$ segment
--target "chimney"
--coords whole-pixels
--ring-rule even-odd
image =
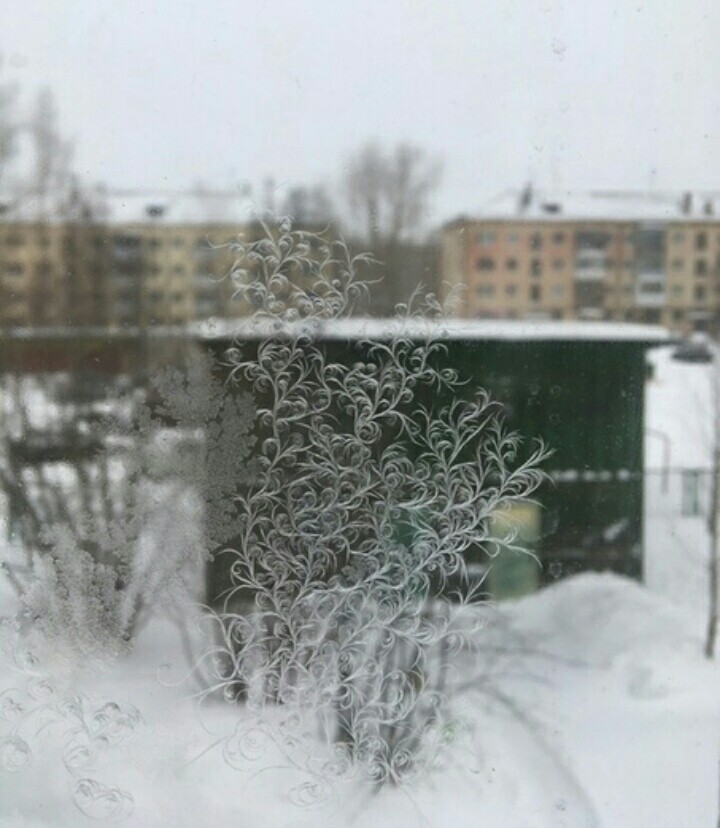
[[[687,192],[683,194],[681,202],[681,212],[685,215],[689,215],[692,211],[692,192]]]
[[[521,192],[519,202],[519,212],[525,212],[531,205],[533,198],[533,192],[532,183],[528,181]]]

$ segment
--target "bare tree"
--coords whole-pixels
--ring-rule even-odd
[[[708,518],[709,548],[708,563],[708,587],[709,591],[708,622],[706,637],[705,656],[710,659],[714,658],[718,624],[718,589],[720,578],[719,544],[720,540],[720,428],[720,367],[718,363],[718,350],[714,347],[711,384],[712,428],[712,460],[710,490],[710,504]]]
[[[387,160],[381,149],[375,143],[368,143],[351,158],[348,165],[344,183],[351,213],[354,219],[363,228],[362,233],[363,239],[374,252],[376,248],[380,229],[380,215],[383,198],[383,178],[385,174]]]
[[[429,155],[419,147],[409,144],[398,144],[391,152],[374,143],[368,143],[353,155],[349,161],[344,182],[349,207],[354,220],[361,229],[363,240],[374,249],[379,245],[395,244],[418,238],[428,211],[430,198],[439,185],[441,168],[439,160]]]
[[[0,188],[4,183],[4,172],[15,151],[15,143],[18,126],[15,115],[15,107],[17,95],[17,87],[10,83],[0,83]],[[2,70],[2,60],[0,56],[0,70]]]
[[[18,105],[18,88],[14,85],[0,82],[0,223],[9,224],[13,222],[32,223],[39,232],[49,220],[51,212],[69,220],[71,211],[77,207],[78,199],[70,197],[73,190],[70,170],[71,144],[61,136],[55,102],[51,91],[45,88],[40,91],[34,104],[29,110],[22,110]],[[24,323],[41,324],[46,321],[50,307],[56,315],[62,310],[54,301],[49,285],[52,279],[51,265],[44,256],[36,265],[28,285],[31,305],[30,317]],[[0,319],[7,325],[12,317],[7,315],[11,306],[12,290],[4,281],[4,266],[0,260]],[[18,154],[24,163],[16,166],[11,163]],[[4,244],[0,244],[0,259],[5,256]],[[63,264],[63,271],[69,272],[70,268]],[[79,220],[76,209],[73,221]]]
[[[402,144],[397,146],[391,155],[384,182],[385,196],[389,212],[389,237],[397,241],[413,235],[422,227],[429,204],[429,200],[439,184],[441,168],[439,160],[428,157],[424,151],[414,145]]]
[[[17,87],[13,84],[0,82],[0,227],[4,221],[4,214],[8,208],[7,200],[3,192],[6,182],[7,169],[16,150],[16,140],[18,128],[16,109]],[[3,245],[0,245],[0,328],[5,324],[5,309],[8,305],[4,277]],[[2,59],[0,55],[0,73],[2,69]]]
[[[428,280],[426,271],[433,268],[434,256],[432,245],[428,245],[423,232],[431,198],[440,183],[440,162],[420,148],[409,144],[400,144],[391,150],[386,150],[370,142],[352,156],[347,166],[344,187],[354,227],[362,245],[368,247],[382,264],[384,278],[371,290],[371,307],[373,314],[392,315],[396,304],[412,293],[421,282],[433,289],[434,276]]]
[[[293,219],[296,224],[307,228],[332,223],[335,215],[334,206],[325,188],[321,184],[312,187],[300,186],[291,188],[281,205],[280,213]]]
[[[45,206],[45,200],[50,193],[66,189],[70,176],[69,168],[72,151],[70,142],[61,137],[58,121],[57,110],[52,92],[46,87],[39,92],[29,125],[34,151],[34,187],[37,192],[41,212]]]

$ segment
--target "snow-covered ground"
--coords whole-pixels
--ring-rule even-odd
[[[646,387],[645,458],[646,470],[644,516],[645,581],[650,589],[678,603],[696,608],[699,619],[703,619],[708,596],[707,565],[709,550],[708,528],[710,467],[712,460],[713,416],[720,416],[720,398],[715,404],[714,396],[720,377],[712,363],[689,363],[673,359],[674,347],[661,347],[648,352],[653,374]]]
[[[197,711],[190,682],[177,683],[187,666],[177,629],[167,619],[154,619],[142,634],[132,654],[111,666],[91,665],[70,668],[56,658],[51,689],[27,685],[27,673],[0,668],[0,760],[22,766],[14,772],[0,769],[0,827],[80,826],[92,823],[73,802],[72,787],[85,775],[108,785],[109,794],[86,784],[79,800],[89,814],[128,814],[125,824],[136,826],[241,826],[245,828],[365,826],[376,828],[435,826],[511,828],[691,828],[717,825],[720,766],[720,667],[703,658],[704,604],[702,550],[696,549],[697,565],[691,571],[677,547],[678,532],[687,544],[702,544],[703,522],[695,515],[693,528],[671,530],[671,523],[691,518],[670,511],[671,491],[651,490],[646,498],[646,586],[607,573],[570,577],[533,596],[502,604],[486,634],[493,651],[487,689],[466,698],[473,715],[441,767],[416,786],[373,791],[357,783],[340,783],[320,806],[302,805],[310,793],[301,775],[266,756],[237,771],[224,760],[221,739],[234,730],[238,708],[216,702]],[[669,438],[672,462],[702,463],[707,367],[672,362],[666,349],[653,354],[657,374],[648,387],[647,427]],[[82,710],[90,728],[115,722],[96,767],[77,751],[77,709],[65,704],[79,693],[85,694]],[[647,437],[648,466],[661,468],[663,438]],[[13,595],[0,584],[0,615],[13,613]],[[22,736],[33,751],[32,759],[7,744],[13,734]],[[143,720],[135,722],[128,704],[136,707]]]
[[[445,766],[415,788],[374,792],[358,784],[338,786],[324,806],[310,809],[296,803],[292,792],[302,780],[291,769],[269,769],[261,759],[241,772],[226,765],[219,745],[204,752],[232,729],[236,712],[230,705],[209,705],[201,716],[188,697],[192,686],[168,687],[183,665],[176,629],[159,619],[144,632],[132,656],[111,668],[83,669],[57,679],[57,696],[68,699],[79,690],[88,695],[91,710],[109,701],[137,706],[144,720],[123,741],[108,750],[93,777],[131,793],[134,803],[127,824],[145,826],[241,825],[268,828],[291,826],[510,826],[540,828],[563,826],[675,827],[714,825],[716,817],[720,707],[720,671],[701,657],[702,643],[693,614],[616,575],[577,575],[533,596],[503,605],[498,621],[509,651],[494,663],[492,691],[474,698],[475,726],[450,752]],[[38,734],[34,731],[47,720],[40,715],[37,725],[24,729],[36,755],[31,765],[14,773],[0,772],[0,826],[75,826],[89,823],[70,798],[74,779],[61,762],[70,729],[69,719],[56,719]],[[3,674],[2,685],[20,687],[20,676]],[[97,813],[112,813],[108,800],[97,800]],[[157,670],[167,662],[175,666],[168,674]],[[0,719],[0,733],[6,734],[10,725]]]

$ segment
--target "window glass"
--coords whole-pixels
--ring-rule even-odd
[[[336,0],[98,2],[15,0],[0,9],[0,826],[333,826],[717,827],[720,778],[720,436],[720,128],[717,0],[682,3]]]

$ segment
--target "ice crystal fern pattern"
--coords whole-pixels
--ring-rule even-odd
[[[39,754],[47,751],[47,734],[54,734],[59,738],[55,742],[67,775],[71,799],[86,818],[101,820],[124,820],[132,813],[134,802],[131,793],[101,781],[96,776],[103,776],[109,760],[116,749],[130,738],[142,724],[142,717],[133,706],[112,701],[94,702],[82,695],[62,692],[53,676],[44,670],[28,647],[16,624],[6,620],[0,626],[0,663],[6,676],[22,677],[21,683],[6,685],[4,681],[0,684],[0,774],[15,774],[28,770]]]
[[[198,584],[207,556],[235,533],[233,494],[242,477],[251,445],[252,407],[246,396],[226,394],[209,357],[194,355],[181,367],[167,367],[152,378],[148,387],[132,390],[113,402],[113,414],[102,417],[98,426],[79,403],[61,406],[50,378],[42,386],[41,408],[47,416],[41,431],[31,423],[31,394],[21,381],[6,379],[4,431],[0,436],[0,480],[13,508],[23,560],[0,562],[22,600],[24,618],[32,622],[32,632],[83,656],[105,657],[124,653],[151,614],[160,611],[182,615],[198,593]],[[43,454],[40,460],[27,459],[24,448],[38,431],[42,437]],[[51,457],[55,444],[63,449],[60,458]]]
[[[222,557],[231,576],[217,615],[219,636],[205,663],[212,677],[207,693],[221,689],[229,700],[243,700],[252,713],[225,744],[226,759],[240,765],[257,754],[260,741],[270,742],[311,776],[294,794],[302,803],[321,797],[329,777],[358,773],[375,783],[401,782],[429,768],[457,731],[452,704],[455,660],[476,634],[473,611],[483,584],[471,577],[466,564],[467,552],[482,550],[490,558],[517,544],[511,522],[502,520],[511,505],[530,498],[542,482],[543,446],[526,447],[505,427],[501,408],[481,390],[473,394],[444,360],[445,348],[438,336],[441,308],[432,295],[419,294],[399,309],[388,336],[356,343],[355,359],[349,364],[322,334],[324,327],[351,315],[368,288],[359,275],[368,258],[351,256],[343,243],[295,230],[283,221],[258,242],[236,244],[238,263],[233,273],[238,296],[256,309],[251,321],[227,356],[236,381],[255,395],[257,449],[253,477],[235,499],[239,533]],[[319,763],[315,747],[327,758]]]

